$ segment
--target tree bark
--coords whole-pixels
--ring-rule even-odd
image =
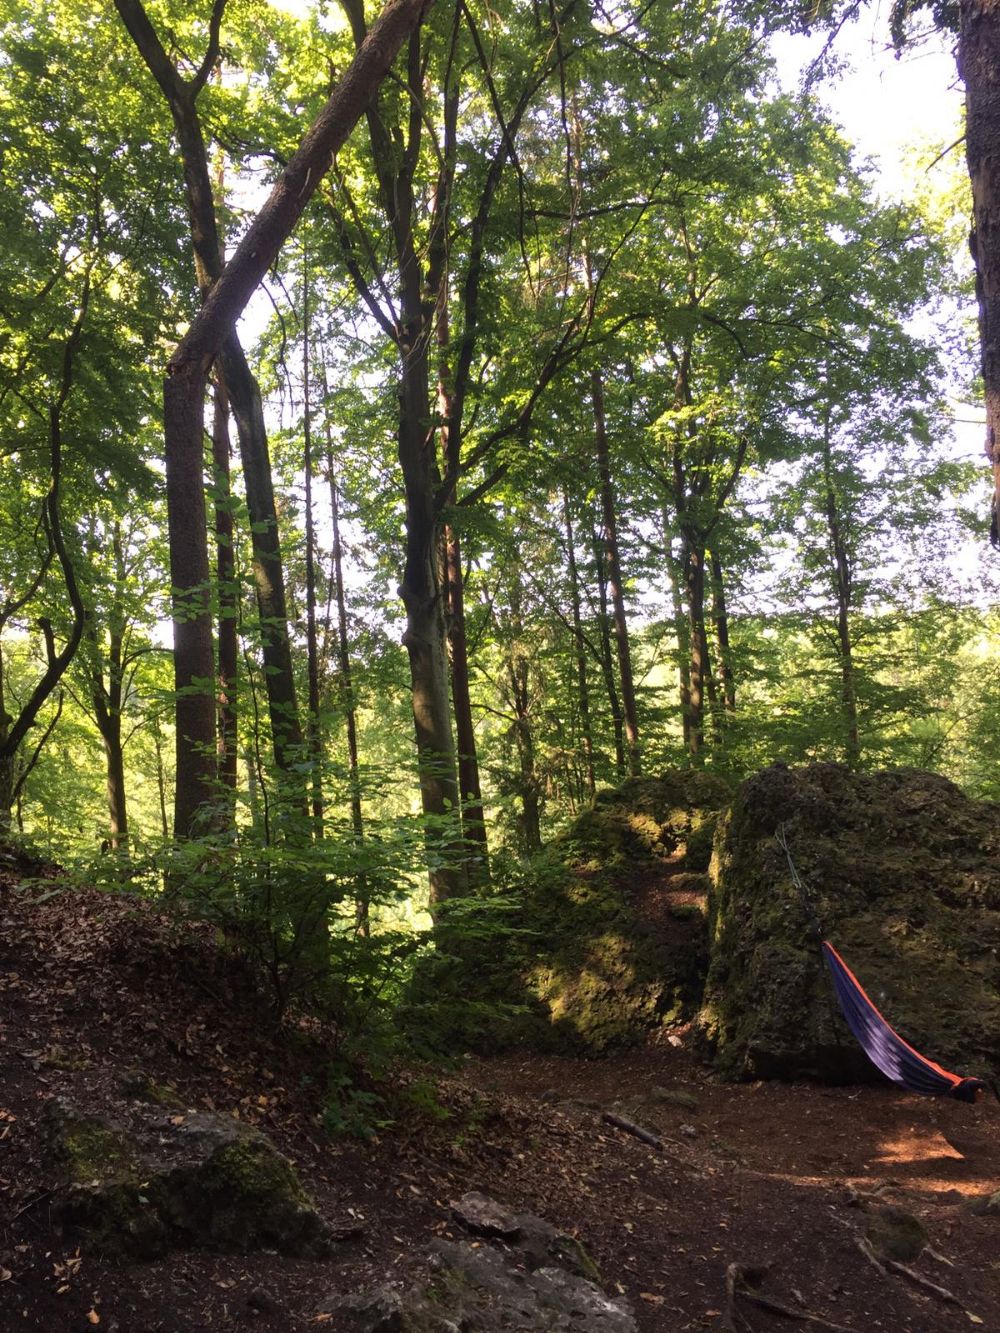
[[[856,677],[850,619],[853,580],[849,553],[844,538],[833,470],[830,414],[828,409],[823,422],[822,456],[825,508],[837,613],[837,643],[841,681],[840,697],[846,761],[850,769],[859,769],[861,761],[861,748],[857,702]]]
[[[566,539],[577,684],[577,696],[580,715],[588,795],[592,799],[596,792],[593,735],[590,711],[589,687],[586,665],[586,654],[583,633],[578,571],[576,558],[573,527],[568,493],[565,487],[562,494],[563,514]]]
[[[213,389],[214,401],[212,444],[215,502],[216,574],[218,592],[217,659],[217,693],[218,715],[217,748],[218,777],[224,792],[229,794],[225,823],[228,828],[232,824],[233,800],[237,786],[237,682],[238,660],[238,591],[235,569],[234,526],[230,480],[230,441],[228,425],[228,400],[223,385],[217,381]]]
[[[616,506],[611,470],[602,378],[598,367],[591,370],[591,389],[597,462],[600,481],[605,553],[608,587],[611,597],[621,690],[622,712],[629,774],[636,777],[641,771],[638,722],[631,655],[620,558]]]
[[[593,533],[593,544],[599,603],[599,620],[600,662],[610,709],[614,736],[616,771],[619,779],[624,778],[626,771],[623,713],[614,672],[614,660],[611,637],[611,619],[608,602],[608,585],[605,571],[603,541],[599,534]]]
[[[958,70],[966,86],[966,152],[973,197],[973,229],[969,240],[975,265],[986,417],[986,452],[993,468],[994,488],[991,534],[994,545],[1000,545],[1000,3],[996,0],[959,0]]]
[[[322,774],[322,741],[320,731],[320,701],[316,606],[316,547],[313,511],[313,462],[310,381],[310,332],[308,252],[303,248],[303,356],[302,367],[303,389],[303,451],[306,557],[306,614],[308,709],[307,736],[311,775],[310,795],[314,834],[316,838],[322,838],[324,808]]]

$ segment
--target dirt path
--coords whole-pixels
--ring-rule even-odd
[[[667,1043],[598,1063],[537,1057],[472,1060],[447,1079],[422,1071],[402,1077],[392,1093],[394,1124],[368,1143],[325,1139],[319,1124],[318,1039],[300,1037],[293,1049],[268,1037],[248,991],[198,932],[180,933],[139,903],[68,891],[38,904],[8,881],[0,886],[0,1284],[0,1332],[205,1333],[249,1329],[272,1333],[333,1326],[315,1317],[322,1298],[388,1279],[406,1284],[425,1273],[428,1241],[456,1231],[449,1204],[467,1190],[481,1189],[514,1208],[534,1211],[579,1236],[598,1262],[609,1290],[629,1297],[643,1333],[725,1329],[727,1265],[769,1266],[761,1289],[766,1296],[845,1328],[913,1333],[1000,1327],[1000,1220],[975,1215],[973,1205],[1000,1188],[1000,1106],[971,1107],[898,1095],[893,1089],[714,1084],[685,1049]],[[116,1266],[60,1234],[47,1207],[53,1180],[39,1123],[44,1103],[59,1094],[111,1117],[128,1111],[121,1075],[138,1066],[185,1101],[256,1123],[292,1158],[327,1218],[360,1231],[323,1262],[183,1252],[152,1264]],[[890,1202],[920,1217],[941,1260],[922,1255],[914,1267],[959,1298],[956,1306],[896,1275],[880,1276],[855,1244],[871,1213]],[[605,1123],[601,1112],[612,1106],[664,1136],[662,1153]],[[756,1333],[798,1326],[741,1301],[739,1307]]]

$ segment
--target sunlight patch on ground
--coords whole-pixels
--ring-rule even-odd
[[[876,1160],[879,1164],[909,1164],[939,1159],[965,1160],[964,1156],[939,1132],[912,1130],[903,1132],[895,1138],[885,1140],[881,1145]]]

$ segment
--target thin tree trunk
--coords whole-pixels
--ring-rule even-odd
[[[844,540],[833,470],[830,413],[827,408],[823,426],[822,449],[825,506],[837,611],[837,642],[841,681],[840,701],[843,725],[846,761],[850,769],[859,769],[861,761],[861,749],[857,701],[856,675],[853,654],[850,617],[852,598],[852,574],[849,554]]]
[[[993,518],[991,532],[993,543],[1000,546],[1000,4],[995,0],[959,0],[958,68],[966,88],[966,154],[972,190],[974,223],[970,241],[975,265],[986,417],[986,451],[994,470]]]
[[[325,416],[325,436],[331,512],[333,580],[337,607],[337,653],[340,701],[344,716],[349,765],[350,801],[352,831],[359,850],[364,839],[364,824],[360,780],[357,726],[343,568],[343,549],[340,525],[340,501],[330,422]],[[367,876],[362,872],[355,879],[356,925],[361,935],[368,936],[370,932],[370,908]],[[324,401],[329,403],[329,391],[324,363]]]
[[[472,710],[464,602],[464,577],[459,534],[450,526],[445,528],[445,553],[449,607],[448,627],[451,656],[452,697],[455,714],[459,781],[462,800],[462,821],[464,838],[473,847],[473,860],[470,866],[470,878],[480,882],[489,878],[488,845]]]
[[[315,836],[320,839],[323,835],[322,739],[320,733],[320,702],[316,607],[316,549],[312,491],[313,473],[310,385],[310,332],[308,252],[303,248],[303,463],[305,482],[306,610],[308,700],[308,747],[311,770],[311,806]]]
[[[214,386],[214,409],[212,443],[215,503],[216,576],[218,589],[217,674],[218,731],[217,736],[218,774],[223,791],[229,794],[225,820],[226,828],[232,825],[237,778],[238,589],[235,570],[234,526],[230,477],[230,442],[228,424],[228,402],[223,385],[217,381]]]
[[[458,771],[463,835],[471,850],[468,872],[470,882],[484,882],[489,880],[489,853],[471,698],[464,596],[464,575],[459,534],[450,523],[444,526],[444,575],[447,592],[447,619],[450,653],[452,701],[455,719]],[[457,459],[452,456],[460,443],[452,429],[453,405],[450,394],[448,288],[442,255],[440,289],[438,294],[436,338],[438,353],[438,408],[441,419],[445,470],[457,469]],[[447,185],[443,179],[438,189],[445,192]],[[437,210],[441,216],[447,211],[443,205]],[[448,503],[455,503],[453,489]]]
[[[665,512],[663,518],[663,535],[665,564],[669,586],[675,638],[678,687],[683,743],[685,751],[690,750],[690,623],[682,601],[681,588],[686,562],[682,551],[680,560],[675,559],[672,549],[672,526]]]
[[[688,751],[696,765],[702,763],[705,743],[704,724],[706,681],[708,670],[708,647],[705,626],[705,552],[688,538],[685,542],[687,557],[685,565],[685,579],[689,616],[689,724]]]
[[[524,649],[524,630],[521,607],[520,584],[516,571],[511,586],[511,625],[513,637],[508,665],[508,675],[515,719],[514,734],[519,766],[519,792],[522,810],[520,824],[522,851],[530,857],[541,849],[539,784],[535,767],[535,747],[531,716],[530,667],[528,656]]]
[[[158,720],[154,722],[153,737],[154,748],[156,759],[156,769],[157,787],[162,835],[165,840],[170,837],[170,827],[169,823],[166,778]]]
[[[594,532],[593,544],[600,613],[599,617],[600,661],[610,708],[613,728],[617,776],[621,779],[625,776],[626,769],[623,716],[614,673],[614,661],[611,637],[611,621],[608,604],[608,588],[605,574],[602,539]]]
[[[600,484],[608,587],[611,597],[621,690],[622,709],[629,775],[635,776],[641,772],[641,761],[638,724],[627,616],[624,599],[615,497],[611,473],[609,444],[607,432],[602,378],[598,367],[591,370],[591,391],[597,459]]]
[[[725,593],[725,583],[724,572],[721,561],[713,547],[710,553],[712,584],[713,608],[712,614],[718,648],[719,674],[723,690],[723,701],[726,712],[732,714],[736,709],[735,679],[733,669],[728,616]]]
[[[585,645],[583,636],[579,580],[576,558],[571,512],[568,493],[564,487],[562,498],[570,587],[578,704],[580,714],[588,795],[592,799],[596,792],[593,736],[591,720]]]

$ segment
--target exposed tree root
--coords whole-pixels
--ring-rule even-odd
[[[767,1297],[752,1289],[762,1279],[763,1271],[735,1263],[727,1265],[726,1276],[726,1306],[723,1326],[728,1333],[739,1333],[738,1323],[748,1330],[751,1326],[736,1306],[737,1298],[741,1298],[771,1313],[790,1320],[808,1324],[837,1333],[855,1333],[855,1331],[807,1310],[799,1310]]]

